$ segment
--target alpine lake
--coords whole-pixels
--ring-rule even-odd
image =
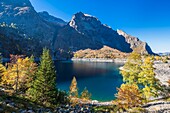
[[[92,62],[74,61],[56,61],[55,64],[57,72],[57,87],[62,90],[64,90],[68,93],[69,89],[72,79],[74,76],[76,77],[79,94],[82,92],[85,87],[89,90],[88,91],[92,94],[92,100],[105,101],[110,101],[115,99],[115,95],[117,92],[117,90],[123,82],[122,77],[119,70],[119,67],[123,66],[123,63],[117,63],[109,62],[111,63],[101,62],[103,63],[97,62]]]

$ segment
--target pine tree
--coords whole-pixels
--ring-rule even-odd
[[[54,64],[50,55],[49,50],[45,48],[44,50],[43,48],[43,55],[42,53],[40,64],[37,72],[36,73],[35,77],[30,88],[27,92],[31,99],[36,102],[41,103],[47,106],[54,105],[57,103],[57,98],[56,100],[57,95],[56,80],[56,73]]]
[[[85,87],[81,94],[80,98],[83,99],[90,100],[91,98],[91,93],[89,93],[89,92],[86,87]]]
[[[73,77],[70,87],[69,96],[72,97],[78,97],[78,93],[77,82],[75,77]]]

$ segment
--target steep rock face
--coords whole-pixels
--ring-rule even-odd
[[[67,24],[68,23],[63,20],[59,18],[55,17],[51,15],[49,15],[49,13],[45,11],[41,12],[38,13],[41,18],[50,23],[54,25],[61,26],[63,26]]]
[[[130,35],[129,35],[123,31],[121,30],[117,30],[117,33],[122,36],[125,37],[126,42],[130,44],[130,48],[137,52],[139,52],[141,54],[154,54],[149,46],[146,42],[143,42],[136,37],[134,37]]]
[[[28,35],[32,38],[33,37],[39,39],[43,43],[48,46],[49,45],[51,45],[53,36],[55,31],[55,26],[53,26],[48,23],[42,19],[39,15],[34,9],[29,0],[1,0],[0,3],[0,23],[4,22],[8,24],[15,23],[20,31],[21,31]]]
[[[37,13],[34,9],[29,0],[0,0],[0,26],[4,22],[9,25],[12,23],[16,24],[17,30],[12,30],[12,34],[10,28],[1,28],[2,37],[6,37],[15,42],[20,46],[20,49],[24,48],[24,52],[18,52],[18,54],[23,54],[31,53],[28,51],[34,51],[39,53],[36,45],[39,45],[41,48],[45,46],[52,49],[55,54],[58,50],[71,51],[77,51],[83,49],[94,49],[92,50],[101,49],[105,45],[112,48],[119,50],[119,51],[128,53],[135,49],[143,52],[140,53],[147,53],[151,54],[153,52],[147,44],[140,41],[137,38],[129,36],[130,35],[121,34],[110,27],[101,23],[96,17],[80,12],[74,15],[71,20],[68,24],[61,19],[54,17],[50,15],[46,12]],[[17,43],[17,41],[20,42],[24,40],[25,48],[22,43]],[[0,41],[1,45],[3,45],[3,40]],[[11,42],[5,46],[10,46]],[[32,42],[36,42],[36,44],[32,44]],[[31,39],[33,41],[27,41]],[[9,53],[12,51],[10,49]],[[25,42],[29,42],[28,44]],[[5,49],[2,50],[5,51]],[[19,51],[21,50],[16,50]]]
[[[103,47],[103,45],[105,45],[119,50],[123,52],[130,52],[133,50],[130,48],[130,44],[127,43],[124,37],[120,35],[115,31],[108,26],[103,24],[96,18],[92,16],[80,12],[73,15],[73,16],[70,22],[60,30],[59,31],[57,36],[56,37],[54,44],[55,49],[61,49],[68,50],[72,49],[73,51],[77,51],[77,50],[90,48],[91,49],[99,49]]]
[[[0,52],[3,56],[4,57],[10,58],[9,57],[9,55],[12,54],[17,54],[30,56],[33,55],[36,57],[40,56],[40,55],[42,52],[42,48],[43,48],[39,42],[38,40],[31,38],[30,38],[25,34],[21,31],[20,31],[17,29],[10,27],[0,27]]]

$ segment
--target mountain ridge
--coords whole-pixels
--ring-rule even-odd
[[[132,46],[130,48],[137,52],[141,54],[156,54],[154,53],[153,52],[147,43],[140,40],[139,38],[132,36],[121,30],[117,30],[117,33],[120,35],[124,36],[126,40],[126,42],[130,44]]]
[[[104,24],[102,24],[100,20],[94,16],[89,15],[81,12],[79,12],[73,15],[71,20],[64,28],[60,30],[57,37],[56,38],[55,42],[56,44],[54,44],[55,48],[66,49],[70,50],[72,47],[73,51],[84,49],[100,49],[105,45],[121,51],[121,52],[125,52],[128,53],[134,51],[136,51],[142,54],[154,54],[151,49],[148,45],[147,43],[143,42],[136,37],[134,37],[124,33],[124,35],[120,34],[120,32],[114,30],[110,27]],[[58,42],[62,43],[57,45],[57,44]],[[66,33],[64,34],[60,33],[62,32]],[[67,43],[66,41],[67,39]]]
[[[19,37],[21,36],[28,39],[34,39],[41,47],[45,47],[50,48],[54,56],[57,56],[61,51],[65,51],[67,53],[71,52],[75,52],[82,49],[87,49],[89,48],[94,50],[97,49],[101,49],[104,45],[118,50],[122,52],[129,53],[136,49],[142,54],[154,54],[148,44],[141,41],[137,38],[129,35],[121,35],[115,30],[105,24],[102,23],[99,19],[94,16],[80,12],[73,15],[72,19],[68,23],[59,18],[55,17],[51,15],[47,12],[36,12],[34,8],[29,0],[1,0],[0,3],[1,7],[0,8],[0,23],[4,23],[11,24],[13,23],[17,25],[17,29],[22,33]],[[30,46],[29,45],[36,54],[36,46],[34,47]],[[26,54],[30,52],[30,48],[27,48],[28,51],[20,54]],[[3,35],[9,38],[7,34]],[[3,43],[2,40],[0,43]],[[42,50],[37,50],[40,51]]]
[[[55,17],[51,15],[46,11],[41,11],[43,12],[38,12],[39,16],[46,21],[51,23],[55,25],[63,26],[67,24],[68,23],[63,20],[59,18]]]

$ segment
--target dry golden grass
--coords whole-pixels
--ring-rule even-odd
[[[107,46],[104,46],[104,47],[98,50],[84,49],[86,50],[80,50],[74,53],[74,57],[77,58],[106,58],[110,59],[121,58],[127,58],[129,54],[128,53],[124,53],[118,50],[111,48]]]

